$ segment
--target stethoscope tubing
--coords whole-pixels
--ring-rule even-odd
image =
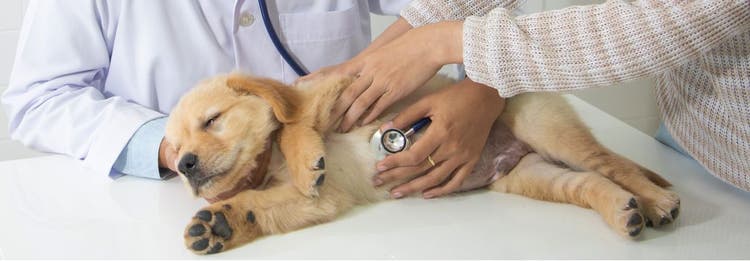
[[[286,48],[281,42],[274,28],[269,15],[267,5],[265,0],[258,0],[259,7],[264,26],[274,46],[282,57],[286,62],[295,72],[299,77],[304,76],[309,73],[294,59]]]
[[[309,74],[294,58],[280,40],[277,33],[272,24],[268,10],[267,4],[265,0],[258,0],[258,3],[262,19],[265,28],[274,46],[278,52],[286,62],[300,77]],[[402,151],[408,147],[408,137],[417,132],[425,126],[432,122],[430,118],[423,118],[414,124],[406,132],[396,129],[390,129],[383,133],[394,131],[398,132],[398,135],[404,138],[406,142],[403,148],[397,151],[391,151],[385,147],[390,153],[394,153]],[[384,145],[386,135],[383,135],[381,139],[381,145]]]
[[[383,132],[381,139],[381,145],[387,152],[392,153],[397,153],[405,150],[409,146],[410,142],[408,137],[417,132],[430,123],[431,123],[431,118],[423,118],[416,122],[405,132],[395,128],[389,129]],[[404,139],[404,143],[403,147],[393,150],[388,146],[386,145],[389,135],[387,134],[394,132],[402,138]]]

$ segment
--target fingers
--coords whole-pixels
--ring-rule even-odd
[[[422,175],[426,171],[433,167],[432,165],[426,161],[424,161],[417,166],[413,166],[396,168],[377,174],[373,179],[373,185],[378,186],[394,180],[409,180],[417,176]]]
[[[436,166],[431,163],[426,159],[421,161],[413,166],[405,166],[397,167],[383,171],[378,173],[373,180],[374,185],[377,186],[393,181],[400,180],[407,180],[413,178],[422,174],[426,171]],[[434,158],[442,159],[443,157],[434,156],[433,160],[435,160]],[[442,161],[434,161],[435,164],[438,164]],[[435,152],[431,152],[432,155]],[[438,149],[434,150],[437,151]]]
[[[370,87],[366,87],[366,89],[349,107],[345,114],[340,126],[340,129],[345,132],[349,131],[354,124],[371,105],[383,95],[384,91],[381,85],[377,84],[373,82]]]
[[[410,127],[410,125],[416,122],[425,117],[429,117],[430,110],[432,106],[427,98],[423,98],[414,104],[408,107],[399,113],[392,121],[395,128],[402,129],[404,130]]]
[[[428,190],[423,193],[423,197],[427,199],[438,197],[449,194],[455,192],[460,188],[464,181],[471,173],[477,161],[474,161],[459,167],[451,179],[445,184],[441,186],[433,188]]]
[[[377,163],[376,167],[378,171],[383,172],[390,169],[398,167],[416,166],[427,159],[427,157],[437,149],[440,144],[438,141],[440,140],[435,131],[428,128],[424,136],[417,141],[408,150],[387,156],[385,159]]]
[[[382,112],[395,102],[395,97],[391,91],[386,90],[382,95],[375,103],[375,104],[371,106],[370,112],[366,115],[362,121],[362,124],[368,124],[375,120],[379,116],[383,113]]]
[[[420,192],[439,185],[447,179],[456,168],[456,164],[451,161],[446,161],[437,165],[428,173],[405,184],[399,186],[391,190],[391,197],[396,198],[400,198],[412,194],[416,192]]]
[[[333,108],[331,112],[331,119],[336,120],[343,116],[346,111],[359,96],[370,86],[372,82],[372,78],[368,77],[359,77],[348,87],[344,91],[340,96]]]

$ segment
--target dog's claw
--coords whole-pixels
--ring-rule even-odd
[[[316,163],[314,170],[321,170],[325,169],[325,161],[324,157],[321,157]]]
[[[638,208],[638,206],[637,202],[635,198],[631,198],[629,201],[626,209],[634,209]]]
[[[315,186],[320,186],[324,183],[325,179],[325,174],[321,174],[317,180],[316,181]]]

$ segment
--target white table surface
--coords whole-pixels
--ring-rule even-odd
[[[750,194],[723,183],[706,172],[698,165],[633,128],[574,97],[568,96],[572,103],[602,142],[615,151],[661,174],[671,181],[681,197],[681,214],[676,223],[660,230],[646,229],[640,241],[630,241],[615,234],[593,211],[565,204],[550,203],[512,195],[481,191],[437,200],[407,199],[358,208],[333,222],[286,234],[267,237],[237,249],[211,256],[215,258],[430,258],[541,258],[656,259],[669,258],[692,259],[746,259],[750,258]],[[179,180],[157,181],[128,177],[115,180],[89,172],[76,161],[59,156],[0,162],[0,258],[198,258],[183,247],[183,229],[195,211],[205,204],[202,200],[191,198]]]

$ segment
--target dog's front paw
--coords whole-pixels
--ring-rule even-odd
[[[185,229],[184,237],[186,247],[196,254],[214,254],[240,245],[251,241],[261,235],[260,229],[257,226],[254,212],[246,210],[243,218],[240,210],[234,210],[231,205],[227,204],[220,205],[214,204],[197,212]]]
[[[315,197],[319,196],[318,188],[323,185],[325,180],[325,167],[326,169],[325,157],[321,154],[312,153],[312,154],[303,155],[299,160],[289,163],[293,176],[295,176],[294,180],[294,184],[302,194],[308,197]]]

